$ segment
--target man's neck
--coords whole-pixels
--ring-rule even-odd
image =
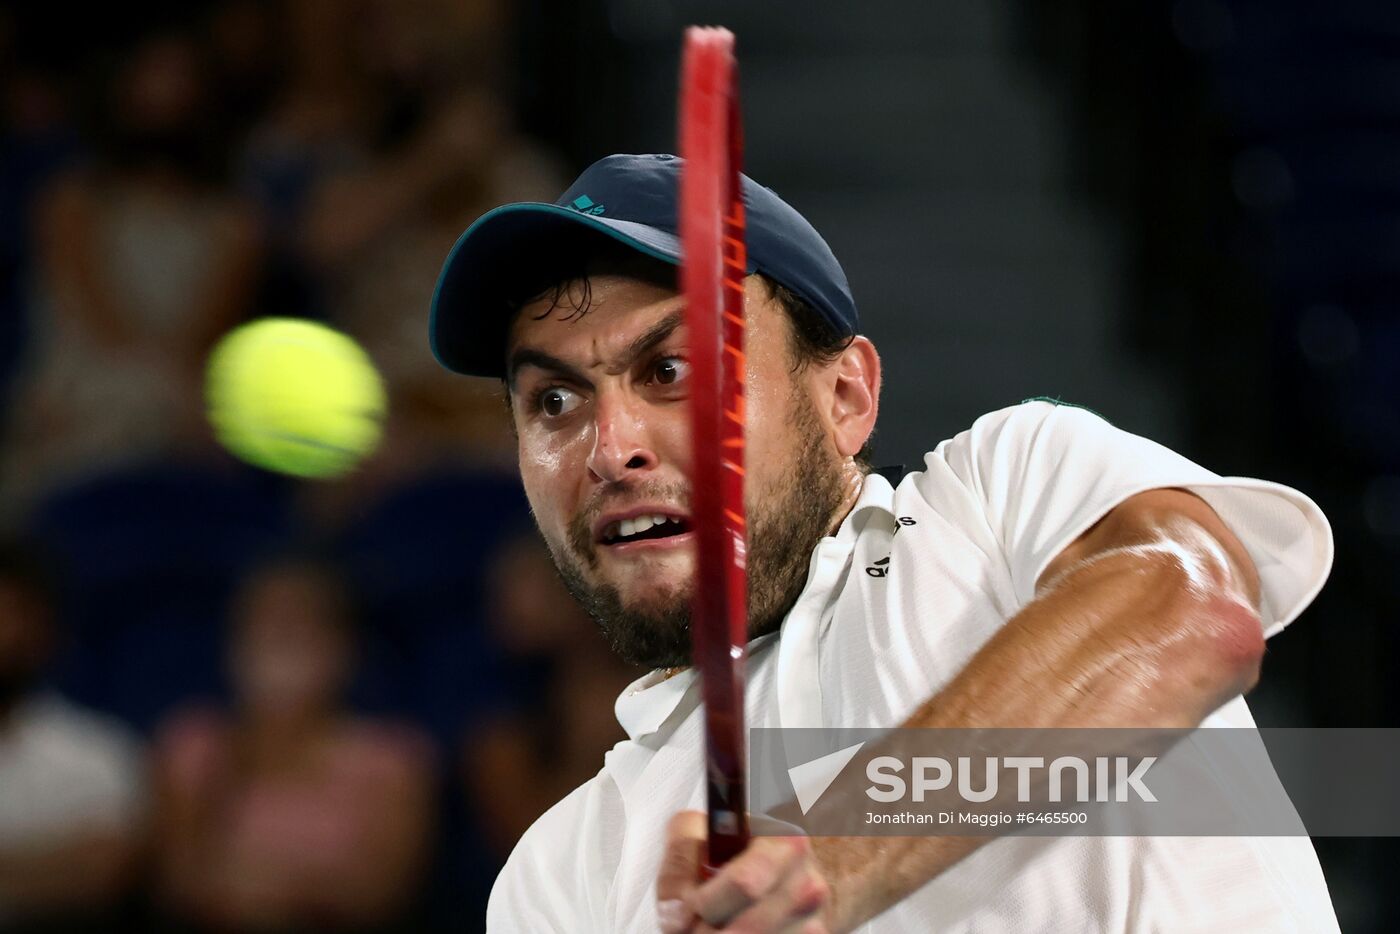
[[[847,461],[843,469],[843,493],[841,503],[833,514],[833,521],[829,526],[826,534],[831,537],[836,534],[860,497],[867,476],[854,461]]]
[[[833,520],[825,535],[834,536],[838,531],[860,497],[867,475],[852,461],[848,461],[843,472],[843,493],[841,503],[833,513]],[[661,670],[661,681],[667,680],[686,670],[691,666],[678,666]]]

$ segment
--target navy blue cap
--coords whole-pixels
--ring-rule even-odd
[[[503,205],[483,215],[462,234],[447,257],[432,300],[429,334],[433,353],[446,368],[468,375],[499,377],[505,376],[505,343],[511,321],[512,302],[531,297],[577,268],[577,255],[601,233],[653,258],[678,265],[682,256],[677,229],[677,206],[682,159],[666,154],[631,155],[615,154],[593,163],[554,203],[528,202]],[[856,334],[860,322],[845,274],[826,242],[807,220],[769,189],[742,176],[742,191],[746,209],[748,271],[762,273],[808,302],[840,337]]]

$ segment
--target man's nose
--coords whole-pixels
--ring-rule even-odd
[[[606,399],[600,396],[595,403],[595,438],[593,448],[588,459],[588,468],[595,477],[604,482],[619,482],[636,473],[654,469],[660,461],[650,442],[648,428],[640,402],[616,397]]]

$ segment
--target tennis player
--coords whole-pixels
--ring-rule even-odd
[[[876,424],[881,373],[840,265],[816,229],[773,192],[745,178],[750,276],[746,278],[750,636],[746,699],[750,727],[1252,727],[1243,695],[1257,682],[1265,642],[1305,609],[1327,577],[1333,552],[1328,522],[1306,495],[1267,481],[1217,475],[1082,408],[1031,400],[990,413],[931,450],[912,473],[871,470],[868,443]],[[563,578],[621,656],[652,670],[619,696],[615,710],[629,738],[609,751],[598,774],[543,815],[522,838],[494,886],[487,917],[491,932],[869,931],[1010,932],[1321,932],[1338,930],[1325,882],[1308,838],[1060,837],[758,838],[709,881],[698,881],[705,825],[701,714],[689,657],[688,609],[694,562],[688,511],[687,337],[676,287],[678,159],[665,155],[612,155],[590,166],[554,204],[510,204],[486,214],[465,232],[446,261],[433,302],[431,346],[449,370],[504,381],[518,439],[519,469],[533,514]]]

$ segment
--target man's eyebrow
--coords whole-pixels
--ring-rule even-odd
[[[527,347],[518,349],[512,354],[507,366],[507,383],[510,390],[514,390],[518,372],[522,367],[531,366],[560,374],[588,388],[592,387],[591,381],[586,378],[582,372],[570,364],[542,351]]]
[[[592,388],[592,382],[576,367],[547,353],[533,348],[526,347],[518,349],[511,355],[507,370],[507,382],[510,389],[514,390],[517,373],[522,367],[531,366],[558,373],[588,388]],[[679,309],[670,313],[632,341],[622,352],[619,362],[619,369],[628,369],[641,357],[667,339],[684,322],[684,309]]]
[[[673,311],[631,342],[623,353],[622,362],[624,368],[630,368],[636,360],[667,339],[684,322],[684,308]]]

